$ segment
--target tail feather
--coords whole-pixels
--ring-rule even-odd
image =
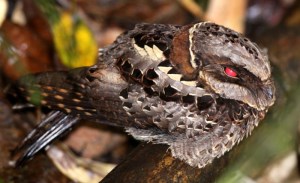
[[[77,122],[79,121],[79,117],[65,114],[65,113],[58,111],[51,111],[46,117],[31,133],[27,135],[27,136],[19,146],[15,149],[13,155],[17,152],[21,154],[16,163],[17,167],[22,165],[29,160],[38,153],[45,148],[56,139],[60,137],[67,132],[71,130],[72,126]]]
[[[14,151],[21,155],[15,164],[21,165],[30,159],[49,144],[66,132],[70,130],[73,125],[80,119],[85,120],[93,120],[100,123],[117,126],[127,126],[127,114],[123,109],[119,94],[122,89],[127,86],[126,82],[119,81],[114,83],[110,82],[109,78],[115,78],[116,69],[110,72],[109,68],[82,67],[68,71],[63,71],[39,73],[22,77],[17,83],[7,90],[6,93],[13,102],[25,106],[40,106],[48,111],[53,110],[42,121],[25,139]],[[99,79],[99,75],[104,77]]]

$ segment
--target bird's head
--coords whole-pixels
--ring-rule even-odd
[[[213,23],[203,22],[186,27],[175,37],[173,42],[176,48],[176,42],[185,38],[187,44],[181,46],[185,52],[179,51],[170,54],[174,58],[175,62],[182,62],[182,58],[186,58],[186,63],[184,69],[180,69],[187,74],[192,73],[197,74],[197,84],[206,89],[210,90],[225,99],[231,99],[243,102],[259,111],[267,110],[275,101],[275,87],[271,75],[271,68],[266,51],[261,49],[247,38],[236,32],[222,26],[217,25]],[[184,56],[179,56],[180,52],[187,54]]]

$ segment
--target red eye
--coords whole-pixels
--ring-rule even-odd
[[[237,73],[235,71],[228,67],[226,67],[225,70],[226,75],[232,77],[236,77],[237,75]]]

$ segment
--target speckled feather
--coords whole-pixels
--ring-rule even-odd
[[[266,53],[248,39],[230,29],[211,23],[204,23],[182,26],[151,24],[139,24],[135,28],[120,35],[112,45],[99,51],[99,61],[95,66],[80,68],[66,72],[49,72],[23,78],[19,83],[19,94],[24,96],[30,102],[33,91],[39,91],[41,105],[59,112],[59,116],[65,116],[67,120],[52,120],[50,125],[45,122],[54,114],[48,115],[39,126],[40,131],[36,130],[29,135],[18,149],[24,151],[19,162],[23,162],[31,157],[69,129],[59,127],[75,119],[70,125],[70,129],[79,119],[89,119],[110,125],[125,127],[126,131],[137,139],[159,143],[168,144],[173,156],[180,159],[193,166],[202,167],[208,164],[216,157],[221,156],[248,135],[264,116],[270,106],[275,102],[275,90],[271,75],[270,65]],[[225,67],[237,73],[236,77],[226,76]],[[52,133],[47,133],[50,129],[55,131],[55,139]]]

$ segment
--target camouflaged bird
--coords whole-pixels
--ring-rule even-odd
[[[173,156],[182,160],[192,166],[203,167],[209,163],[215,158],[221,156],[244,138],[249,135],[253,129],[264,117],[268,109],[275,102],[275,89],[271,74],[271,70],[267,55],[254,43],[240,34],[225,27],[213,23],[203,22],[190,25],[180,26],[153,24],[139,24],[133,29],[119,36],[113,44],[100,50],[98,63],[94,66],[80,68],[69,71],[42,73],[25,77],[19,81],[18,96],[23,96],[29,103],[33,94],[40,97],[39,104],[53,110],[42,121],[37,128],[28,135],[18,149],[23,152],[23,156],[19,159],[19,163],[23,163],[71,128],[76,123],[82,119],[88,119],[105,124],[124,127],[128,133],[137,139],[155,143],[168,144]]]

